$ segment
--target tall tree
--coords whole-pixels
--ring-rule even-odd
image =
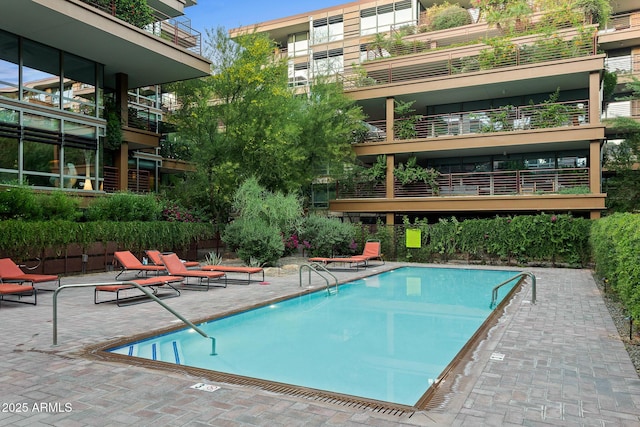
[[[265,35],[254,33],[244,34],[232,40],[223,29],[208,32],[206,47],[207,54],[212,60],[212,76],[174,84],[171,89],[175,92],[181,108],[169,118],[176,125],[182,139],[188,141],[198,170],[189,179],[189,189],[183,190],[194,202],[207,204],[218,221],[226,221],[234,191],[248,176],[255,176],[268,191],[296,192],[310,183],[318,166],[324,166],[329,162],[342,161],[349,156],[353,130],[359,126],[362,116],[360,109],[344,96],[338,83],[318,83],[312,86],[306,94],[298,94],[288,87],[287,63],[274,55],[275,44]],[[195,187],[202,194],[191,194]]]

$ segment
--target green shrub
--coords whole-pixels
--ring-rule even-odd
[[[260,266],[275,265],[284,252],[284,243],[279,229],[263,220],[254,218],[248,220],[240,218],[234,221],[226,227],[221,237],[223,242],[228,245],[230,249],[235,251],[240,259],[248,265],[255,265]]]
[[[42,219],[47,220],[61,220],[74,221],[80,218],[82,214],[79,208],[80,204],[78,197],[69,194],[60,190],[56,190],[49,194],[41,194],[37,196],[37,198],[42,208]]]
[[[433,17],[429,27],[431,31],[442,30],[457,27],[473,23],[472,22],[471,16],[467,10],[457,5],[452,5],[439,12]]]
[[[86,212],[86,218],[90,221],[155,221],[161,218],[162,207],[153,195],[140,195],[127,192],[120,192],[97,199],[90,204]]]
[[[632,318],[638,320],[640,317],[640,215],[627,213],[618,213],[611,216],[595,221],[591,231],[591,242],[597,273],[608,280],[612,288],[619,296]]]
[[[11,219],[38,220],[42,218],[42,207],[32,189],[26,186],[18,186],[14,187],[10,187],[3,191],[0,191],[0,219],[3,220]]]
[[[338,219],[324,217],[317,215],[310,215],[305,220],[301,228],[300,239],[308,250],[311,256],[325,256],[346,255],[354,253],[359,249],[355,240],[356,234],[356,228],[352,224],[344,223]]]

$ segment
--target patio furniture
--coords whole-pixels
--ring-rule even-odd
[[[227,278],[224,272],[215,271],[189,270],[183,263],[176,254],[173,253],[162,256],[162,261],[168,273],[174,276],[181,276],[185,278],[183,285],[184,288],[198,290],[202,290],[201,287],[205,290],[209,290],[210,286],[223,287],[227,288]],[[188,278],[197,278],[199,282],[195,285],[189,285]],[[212,280],[216,279],[215,283],[221,283],[224,277],[224,285],[212,285]]]
[[[118,284],[116,285],[108,285],[96,286],[94,289],[94,303],[97,304],[115,301],[118,306],[121,306],[123,302],[130,301],[135,301],[140,302],[144,299],[148,299],[145,294],[134,295],[122,298],[120,293],[132,290],[138,290],[135,286],[128,284]],[[168,287],[172,292],[168,295],[163,295],[164,298],[175,297],[180,296],[180,291],[171,284],[178,284],[183,281],[183,277],[177,276],[158,276],[132,280],[130,281],[144,287],[149,287],[156,296],[160,297],[159,288]],[[98,298],[99,293],[115,293],[115,299],[111,299],[99,301]]]
[[[14,261],[9,258],[0,259],[0,283],[31,283],[32,286],[48,282],[54,282],[59,288],[60,284],[60,279],[58,275],[51,275],[39,274],[25,273]]]
[[[146,276],[150,272],[156,272],[156,274],[165,271],[165,267],[163,266],[144,264],[134,255],[129,251],[116,251],[114,254],[114,262],[120,265],[121,271],[116,275],[115,279],[118,279],[119,276],[126,272],[131,271],[137,272],[136,277],[140,276],[144,272]]]

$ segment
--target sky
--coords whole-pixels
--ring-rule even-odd
[[[325,8],[350,2],[352,0],[304,0],[300,1],[282,0],[198,0],[197,4],[185,9],[185,14],[191,21],[192,28],[201,32],[204,37],[207,29],[215,29],[222,26],[227,30],[242,26],[252,25],[257,23]]]

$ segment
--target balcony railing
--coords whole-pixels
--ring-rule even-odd
[[[614,57],[609,57],[605,59],[605,66],[609,72],[612,72],[618,75],[624,75],[637,74],[640,70],[640,54],[635,54],[633,55],[629,55]]]
[[[558,169],[523,170],[491,172],[461,173],[443,174],[438,177],[436,189],[422,182],[403,185],[395,179],[394,192],[396,198],[411,197],[462,196],[485,196],[531,194],[550,194],[575,191],[579,189],[586,192],[589,187],[589,168],[564,168]],[[386,187],[384,183],[375,183],[367,182],[355,183],[351,182],[347,183],[337,182],[337,199],[386,198]]]
[[[419,60],[413,61],[409,64],[405,62],[390,62],[381,68],[373,61],[372,69],[367,71],[366,76],[357,73],[343,76],[345,88],[352,88],[393,83],[455,75],[472,72],[490,70],[507,67],[511,67],[595,55],[596,53],[595,32],[593,38],[582,35],[576,35],[573,39],[565,40],[559,37],[533,39],[529,37],[516,41],[509,47],[494,48],[488,45],[474,53],[470,53],[470,47],[455,48],[448,51],[439,50],[430,52],[427,50]]]
[[[575,101],[521,106],[517,107],[507,106],[498,109],[480,110],[424,116],[416,122],[410,135],[403,139],[420,139],[447,136],[550,128],[556,127],[575,126],[585,125],[589,123],[588,109],[588,100]],[[364,142],[386,141],[387,129],[386,121],[368,121],[368,130],[364,138]],[[395,124],[396,128],[403,127],[401,121],[410,119],[398,119]],[[396,136],[394,140],[400,140],[400,136]]]
[[[116,0],[80,0],[113,16],[137,26],[179,47],[201,55],[201,41],[202,37],[200,32],[192,28],[189,19],[183,16],[177,18],[168,16],[162,12],[150,7],[153,17],[153,22],[146,25],[142,26],[123,18],[117,14]]]

